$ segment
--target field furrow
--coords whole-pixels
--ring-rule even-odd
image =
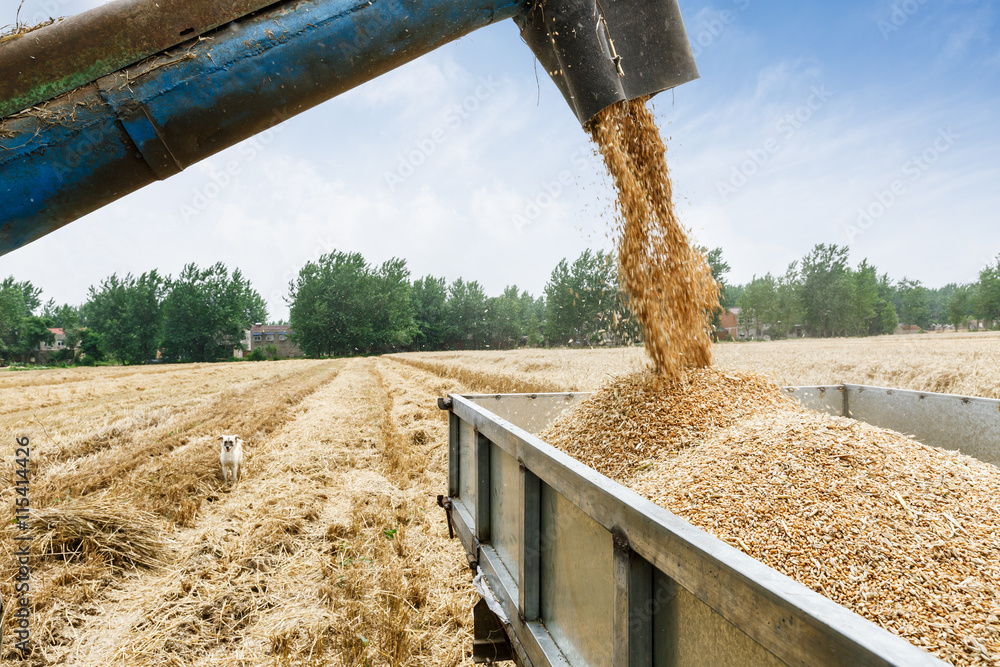
[[[35,497],[52,499],[54,516],[72,517],[96,507],[118,522],[119,537],[146,538],[161,545],[163,565],[150,568],[103,556],[96,547],[116,543],[107,535],[96,535],[94,543],[41,556],[34,574],[36,652],[28,664],[231,665],[281,664],[406,665],[462,665],[471,640],[471,577],[459,542],[447,539],[447,527],[434,496],[446,490],[447,422],[434,403],[442,383],[429,374],[381,359],[313,362],[279,373],[277,364],[251,395],[243,389],[208,392],[187,412],[110,431],[100,447],[74,460],[63,448],[39,472]],[[218,446],[213,436],[219,431],[240,433],[247,441],[248,473],[234,489],[225,488],[218,475]],[[84,497],[61,501],[58,491],[79,485],[85,470],[95,473],[112,451],[121,451],[122,462]],[[189,501],[199,506],[177,520]],[[157,447],[139,441],[159,435]],[[6,571],[4,588],[10,587],[12,572]]]

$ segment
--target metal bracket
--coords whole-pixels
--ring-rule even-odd
[[[437,404],[440,410],[449,410],[452,408],[453,402],[452,398],[450,397],[441,397],[437,398]]]
[[[98,80],[97,84],[102,97],[113,109],[118,120],[157,179],[164,180],[180,172],[184,167],[173,154],[167,145],[158,125],[153,119],[145,105],[131,98],[131,90],[126,94],[121,92],[128,84],[128,71],[123,74],[112,74]]]
[[[479,567],[478,552],[479,554],[479,543],[477,539],[475,542],[475,552],[466,554],[470,569],[474,572],[478,571]]]
[[[491,664],[498,661],[506,661],[515,660],[514,653],[509,639],[501,621],[490,609],[485,599],[480,598],[473,609],[474,631],[473,654],[473,662]]]
[[[631,553],[631,551],[628,539],[620,529],[611,530],[614,550],[627,556]]]
[[[449,539],[455,539],[454,531],[452,519],[452,512],[453,506],[451,500],[451,498],[443,495],[437,495],[437,504],[445,510],[449,532]]]

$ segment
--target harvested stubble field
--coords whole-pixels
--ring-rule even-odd
[[[4,478],[13,478],[15,436],[30,436],[33,570],[31,595],[33,652],[27,665],[459,665],[471,646],[472,580],[459,543],[451,540],[434,496],[446,489],[446,418],[435,406],[435,397],[464,388],[425,372],[382,359],[0,372],[0,429],[11,441],[1,456]],[[232,490],[224,486],[219,469],[218,434],[238,433],[246,440],[247,476]],[[0,565],[0,591],[9,600],[13,590],[13,495],[9,486],[0,496],[3,553]],[[22,664],[7,640],[3,660]],[[13,619],[8,615],[5,630],[9,639]]]
[[[127,665],[467,665],[474,594],[461,546],[451,539],[434,497],[446,489],[447,423],[434,398],[453,392],[528,392],[596,389],[613,377],[645,367],[641,349],[406,354],[372,359],[0,372],[0,428],[11,444],[0,456],[6,479],[13,476],[15,435],[30,435],[35,559],[32,594],[34,652],[27,664]],[[909,339],[721,345],[714,349],[722,367],[762,371],[785,385],[849,381],[997,396],[999,336],[944,337],[929,335]],[[219,471],[217,434],[237,432],[248,442],[246,478],[232,490],[224,488]],[[0,492],[1,543],[0,590],[8,599],[12,589],[13,493]],[[768,533],[766,543],[745,545],[758,559],[782,547],[781,535]],[[894,511],[922,521],[927,509],[907,500]],[[7,641],[5,660],[18,661]],[[717,530],[737,545],[721,523]]]
[[[1000,398],[1000,332],[965,334],[929,334],[843,339],[802,339],[768,342],[717,344],[713,346],[714,364],[720,368],[759,373],[781,385],[813,385],[845,382],[917,390]],[[648,363],[641,347],[615,348],[454,352],[410,353],[394,357],[423,369],[464,382],[477,392],[593,391],[613,377],[646,368]]]

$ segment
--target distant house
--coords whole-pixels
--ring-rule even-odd
[[[719,325],[717,329],[717,335],[720,340],[734,340],[738,338],[739,324],[739,315],[740,311],[737,307],[726,311],[719,316]]]
[[[294,331],[287,325],[265,325],[261,323],[256,323],[250,329],[246,330],[243,342],[245,352],[237,350],[233,356],[242,357],[247,355],[255,350],[260,349],[263,353],[267,353],[267,346],[272,345],[276,348],[278,357],[287,358],[301,357],[305,355],[298,346],[291,340],[290,336]]]
[[[44,341],[41,342],[37,350],[30,354],[28,361],[32,363],[44,364],[48,362],[49,356],[54,352],[67,348],[65,331],[61,328],[49,328],[48,331],[52,333],[54,337],[54,341],[50,344]],[[75,349],[79,350],[80,343],[78,341]]]
[[[51,345],[44,341],[39,344],[39,351],[46,352],[50,352],[60,350],[66,348],[66,334],[62,328],[50,328],[47,330],[53,334],[55,339]]]
[[[923,332],[923,330],[920,326],[916,325],[903,325],[901,324],[896,327],[895,334],[897,335],[901,335],[918,334]]]

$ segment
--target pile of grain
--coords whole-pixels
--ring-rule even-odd
[[[617,103],[603,110],[587,126],[603,157],[618,191],[617,203],[621,226],[618,244],[619,281],[628,298],[628,305],[644,330],[646,350],[657,371],[670,377],[680,377],[686,368],[708,366],[711,361],[710,319],[719,306],[719,287],[703,254],[691,246],[674,213],[671,182],[665,159],[665,148],[652,115],[646,106],[647,97]]]
[[[620,378],[606,385],[563,419],[558,420],[540,434],[541,438],[603,474],[620,481],[660,457],[697,441],[712,430],[725,427],[763,411],[796,410],[796,404],[782,394],[779,387],[757,375],[740,373],[727,373],[709,368],[690,369],[683,378],[672,378],[651,372],[640,372]]]
[[[550,441],[587,462],[614,459],[610,464],[596,465],[621,483],[783,573],[934,654],[957,665],[1000,664],[1000,509],[1000,469],[963,455],[923,445],[901,435],[848,419],[815,413],[788,404],[777,387],[755,377],[693,372],[687,382],[651,381],[648,375],[632,375],[614,382],[553,424],[545,435],[569,432],[573,437],[553,437]],[[636,462],[644,456],[654,460],[647,466],[619,465],[622,457]]]

